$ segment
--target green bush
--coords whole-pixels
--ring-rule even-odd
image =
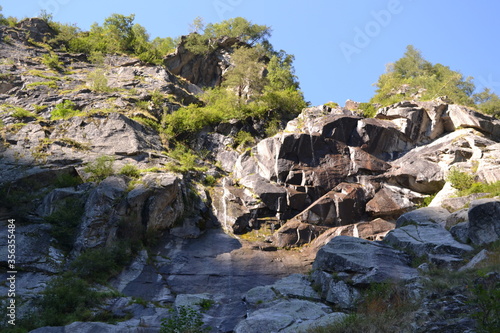
[[[447,177],[446,180],[450,182],[454,188],[455,188],[460,191],[464,191],[470,189],[472,186],[474,182],[474,176],[471,175],[461,171],[458,168],[455,167],[451,168]]]
[[[19,107],[12,107],[13,111],[14,112],[10,115],[15,118],[20,119],[31,117],[35,117],[36,119],[36,115],[35,115],[31,112],[23,108]]]
[[[162,320],[162,324],[160,329],[160,333],[201,333],[210,332],[211,328],[209,327],[203,327],[204,324],[202,318],[202,314],[190,307],[185,306],[181,306],[176,310],[172,309],[170,312],[171,316]]]
[[[133,178],[139,178],[140,176],[140,170],[134,165],[130,164],[126,164],[120,169],[119,174],[127,176]]]
[[[58,55],[52,52],[48,54],[44,54],[42,57],[42,63],[48,67],[52,69],[57,70],[59,71],[63,69],[63,64],[59,59]]]
[[[94,318],[90,309],[98,304],[104,298],[103,294],[96,291],[84,280],[70,273],[67,273],[50,281],[45,289],[42,293],[42,297],[36,301],[36,307],[38,310],[38,316],[40,323],[36,326],[62,326],[77,321],[88,321]]]
[[[255,140],[251,133],[244,131],[239,131],[235,137],[235,139],[234,137],[236,147],[241,146],[246,146],[255,142]]]
[[[77,276],[89,282],[105,283],[113,276],[119,273],[130,261],[130,254],[126,246],[122,244],[117,245],[110,247],[90,249],[81,254],[71,263],[71,267]]]
[[[59,247],[64,251],[69,252],[72,250],[75,238],[78,230],[77,230],[84,212],[84,205],[78,199],[66,199],[59,208],[58,208],[50,215],[44,218],[46,222],[52,225],[50,232],[52,237],[56,240]]]
[[[377,111],[376,107],[373,104],[369,103],[360,103],[359,105],[359,109],[363,111],[363,116],[367,118],[372,118],[376,115]]]
[[[70,100],[65,100],[61,103],[57,104],[54,108],[51,113],[51,120],[66,119],[76,116],[79,112],[80,111],[76,109],[76,104]]]
[[[202,172],[206,171],[206,167],[198,166],[197,161],[199,157],[191,150],[188,147],[178,143],[174,149],[167,153],[168,156],[176,160],[178,163],[172,162],[168,164],[166,168],[171,171],[176,172],[182,173],[190,171],[197,171]]]
[[[103,69],[97,69],[87,75],[87,83],[90,88],[91,89],[97,92],[101,92],[103,93],[112,91],[112,90],[108,85],[108,80]]]
[[[95,161],[88,164],[84,169],[84,171],[91,174],[88,180],[93,181],[100,182],[110,176],[114,174],[113,164],[114,162],[114,158],[110,156],[99,156]]]

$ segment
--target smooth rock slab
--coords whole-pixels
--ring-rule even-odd
[[[399,228],[393,230],[385,237],[384,242],[397,248],[403,249],[418,257],[431,254],[440,255],[445,255],[460,256],[474,249],[470,246],[457,242],[450,233],[438,224],[429,224],[427,225],[409,225]]]
[[[239,323],[234,330],[235,333],[251,333],[274,332],[299,332],[299,326],[306,329],[311,327],[324,317],[331,315],[332,313],[331,309],[324,304],[301,300],[283,300],[267,308],[261,309],[249,314],[247,318]],[[338,314],[334,317],[340,320],[343,316],[343,314]]]
[[[402,252],[394,249],[386,244],[345,236],[338,236],[332,240],[318,251],[315,261],[313,265],[313,270],[329,272],[329,273],[340,272],[346,272],[351,274],[351,278],[354,285],[359,284],[364,284],[390,281],[411,280],[418,276],[417,270],[409,266],[410,260],[409,256]]]

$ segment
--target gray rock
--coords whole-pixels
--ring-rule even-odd
[[[467,222],[462,222],[450,228],[450,232],[455,239],[460,242],[465,244],[468,243],[469,239],[469,223]]]
[[[320,319],[332,313],[331,309],[326,305],[303,300],[293,300],[283,300],[267,308],[257,310],[249,314],[247,318],[239,323],[235,328],[234,333],[249,333],[272,332],[297,332],[298,326],[303,327],[311,327]],[[344,316],[338,315],[337,319],[339,320]],[[308,323],[304,325],[305,321]]]
[[[468,212],[469,222],[469,237],[474,244],[479,245],[487,244],[495,241],[500,238],[500,200],[496,199],[480,199],[472,202]]]
[[[323,271],[331,273],[340,272],[348,272],[352,275],[351,279],[354,285],[392,281],[401,281],[412,280],[418,276],[416,269],[409,267],[410,259],[407,255],[388,246],[382,243],[374,242],[346,236],[339,236],[333,239],[319,250],[313,265],[313,271]]]
[[[436,224],[442,227],[446,225],[447,218],[451,215],[446,209],[438,207],[425,207],[404,214],[397,219],[396,224],[396,228],[403,227],[409,225],[417,225],[421,226],[428,225],[434,225]]]
[[[439,225],[430,223],[428,224],[407,225],[403,227],[395,229],[388,233],[384,240],[384,242],[397,248],[403,249],[416,257],[420,257],[432,254],[435,255],[461,256],[474,249],[470,246],[457,242],[448,231]]]
[[[461,267],[460,267],[458,271],[463,271],[470,270],[476,268],[480,263],[488,258],[490,253],[485,249],[483,249],[476,255],[465,265]]]

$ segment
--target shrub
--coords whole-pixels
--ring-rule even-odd
[[[104,295],[94,290],[87,282],[71,273],[67,273],[49,282],[40,299],[35,302],[39,313],[38,317],[40,321],[39,326],[60,326],[77,321],[87,321],[93,318],[90,309],[98,304],[104,297]]]
[[[171,313],[171,317],[162,320],[162,324],[160,329],[160,333],[203,333],[211,331],[209,327],[203,327],[202,314],[190,307],[182,306],[175,310],[173,309],[169,312]]]
[[[130,262],[130,254],[125,245],[121,244],[118,244],[111,247],[88,249],[79,256],[71,263],[71,267],[78,277],[90,282],[103,283],[120,272],[122,268]]]
[[[447,181],[451,183],[453,187],[460,191],[464,191],[468,189],[473,185],[474,181],[474,176],[471,175],[461,171],[458,168],[454,167],[452,168],[451,168],[447,177]]]
[[[87,83],[90,88],[91,89],[97,92],[109,92],[113,90],[108,86],[108,80],[103,69],[98,69],[91,72],[89,73],[87,77]]]
[[[235,141],[236,146],[246,146],[247,144],[251,144],[255,141],[251,133],[244,131],[239,131],[235,137],[234,139]]]
[[[12,107],[13,111],[14,112],[10,115],[15,118],[20,119],[31,117],[36,117],[33,113],[23,108],[19,107]]]
[[[52,69],[60,71],[61,69],[62,71],[63,64],[59,59],[58,55],[52,52],[48,53],[50,54],[44,54],[42,58],[42,63],[48,67]]]
[[[121,168],[119,172],[119,174],[127,176],[132,178],[136,178],[140,177],[140,171],[135,165],[129,164],[127,164]]]
[[[178,161],[178,163],[174,163],[172,162],[167,165],[167,169],[174,172],[178,172],[182,173],[190,171],[199,171],[201,172],[206,171],[206,168],[204,167],[197,166],[197,162],[198,156],[193,153],[188,147],[181,144],[178,144],[175,149],[169,152],[168,156]]]
[[[78,227],[84,212],[84,205],[78,199],[66,199],[58,209],[44,219],[53,226],[50,231],[51,236],[55,238],[59,247],[63,250],[69,252],[72,250]]]
[[[376,115],[377,111],[376,107],[373,104],[369,103],[360,103],[359,105],[359,109],[363,111],[363,116],[367,118],[372,118]]]
[[[113,166],[114,158],[110,156],[99,156],[95,161],[88,164],[84,169],[84,171],[91,174],[88,180],[93,181],[100,182],[110,176],[114,174]]]
[[[51,113],[51,120],[63,119],[67,119],[77,115],[79,112],[76,108],[76,104],[70,100],[66,100],[61,103],[57,104],[54,108]]]

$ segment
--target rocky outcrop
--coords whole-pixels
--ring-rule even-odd
[[[469,223],[468,224],[468,234],[470,239],[474,244],[479,245],[487,244],[496,241],[500,238],[500,200],[496,199],[484,199],[472,202],[468,212]]]
[[[201,87],[213,87],[220,86],[224,72],[230,67],[230,56],[233,51],[233,47],[236,47],[247,44],[241,42],[236,38],[223,38],[211,41],[212,50],[207,53],[198,54],[191,51],[186,46],[187,36],[183,36],[175,52],[166,56],[164,60],[164,64],[169,71],[186,79],[190,82]]]

